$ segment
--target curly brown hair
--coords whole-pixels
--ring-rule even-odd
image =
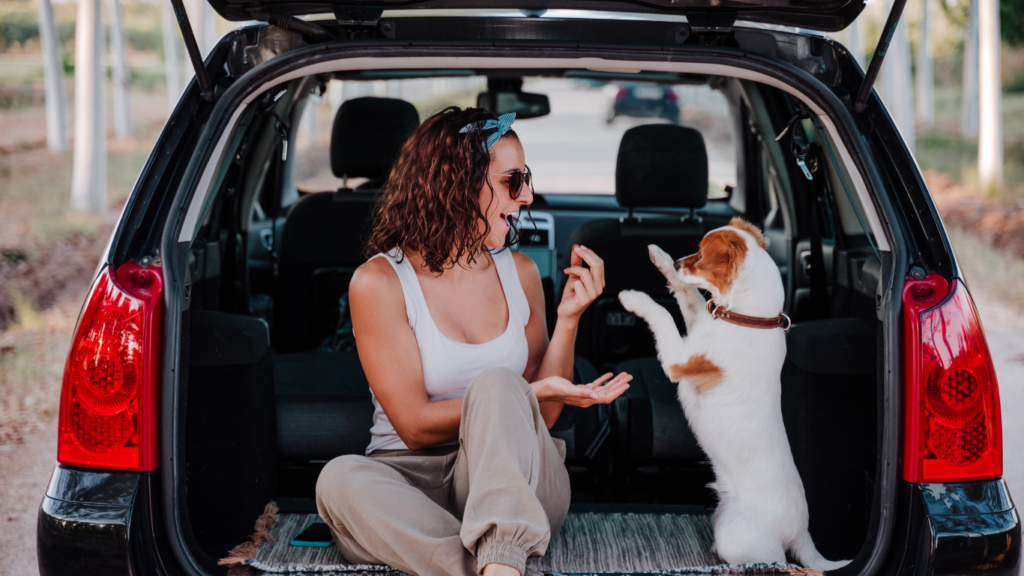
[[[485,183],[494,192],[487,177],[491,159],[485,147],[486,138],[494,129],[474,130],[460,134],[461,129],[469,124],[497,118],[495,114],[480,108],[461,108],[453,106],[436,113],[421,124],[406,141],[393,167],[375,211],[373,229],[363,249],[367,257],[399,247],[403,253],[417,251],[432,272],[440,273],[461,263],[474,263],[490,230],[485,215],[487,206],[480,206],[479,192]],[[518,232],[510,221],[512,232],[506,239],[506,247],[517,241]],[[519,138],[514,131],[510,130],[503,137]],[[485,225],[482,231],[479,223],[482,219]]]

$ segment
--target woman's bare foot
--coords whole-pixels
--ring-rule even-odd
[[[521,576],[521,573],[516,569],[510,566],[498,563],[491,563],[486,565],[482,573],[482,576]]]

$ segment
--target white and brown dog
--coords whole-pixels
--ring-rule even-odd
[[[793,460],[781,412],[781,372],[786,353],[785,329],[790,321],[783,314],[784,292],[778,269],[767,252],[764,237],[753,225],[735,217],[729,225],[710,232],[701,240],[699,253],[674,261],[656,245],[649,246],[651,260],[664,275],[680,307],[687,327],[687,337],[680,336],[670,313],[641,291],[624,291],[618,296],[625,309],[646,320],[654,334],[660,363],[671,380],[678,383],[678,395],[691,429],[713,465],[719,502],[714,523],[716,553],[729,564],[785,562],[787,550],[804,566],[817,570],[834,570],[850,562],[825,560],[817,550],[808,531],[808,513],[803,484]],[[707,304],[697,288],[708,291],[713,298]]]

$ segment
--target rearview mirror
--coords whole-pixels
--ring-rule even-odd
[[[477,98],[477,107],[485,109],[499,115],[515,112],[517,119],[523,119],[539,117],[550,113],[550,106],[548,97],[543,94],[528,93],[515,91],[507,91],[489,90],[479,94]]]

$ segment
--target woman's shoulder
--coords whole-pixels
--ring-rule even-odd
[[[390,299],[396,297],[403,300],[401,281],[392,263],[385,257],[375,257],[360,265],[355,271],[349,285],[349,292],[351,297],[361,297]]]
[[[525,254],[517,251],[510,251],[521,283],[525,289],[528,286],[535,283],[539,285],[540,281],[540,276],[539,269],[534,260]]]

